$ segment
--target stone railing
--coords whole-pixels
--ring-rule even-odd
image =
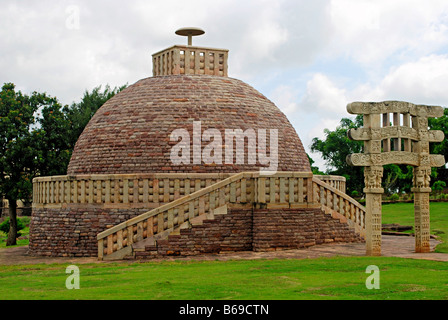
[[[165,174],[129,174],[64,176],[42,177],[33,179],[33,206],[38,207],[42,206],[57,207],[63,204],[102,204],[107,207],[137,207],[154,208],[170,202],[220,181],[232,175],[223,173],[213,174],[196,174],[169,173]]]
[[[278,172],[271,176],[262,175],[258,172],[236,174],[230,173],[211,174],[207,173],[128,174],[61,176],[34,178],[33,183],[33,208],[63,208],[69,206],[82,208],[89,206],[112,209],[149,210],[144,213],[129,220],[114,226],[97,235],[99,257],[124,255],[132,249],[132,244],[144,239],[168,232],[180,227],[185,222],[205,214],[210,214],[218,208],[229,205],[254,205],[260,208],[312,208],[321,207],[324,212],[347,223],[363,236],[364,230],[365,208],[341,191],[344,187],[344,179],[336,176],[314,176],[310,173],[296,172]]]
[[[346,178],[342,176],[328,175],[314,175],[314,178],[316,178],[336,189],[344,193],[346,193]]]
[[[117,225],[98,234],[98,257],[112,259],[121,258],[132,252],[132,244],[162,234],[168,234],[181,226],[184,222],[189,221],[201,215],[210,214],[228,205],[236,204],[253,203],[270,208],[303,208],[320,206],[313,201],[313,194],[312,173],[279,172],[272,176],[261,176],[257,173],[239,173],[221,181],[178,199]]]
[[[188,74],[198,75],[202,74],[220,76],[227,76],[228,64],[227,66],[228,54],[228,49],[218,49],[176,45],[154,54],[153,55],[153,76]]]
[[[331,214],[335,218],[339,219],[342,222],[348,223],[350,227],[354,228],[356,232],[365,237],[365,218],[366,211],[365,207],[358,203],[358,202],[339,190],[323,181],[319,178],[313,177],[313,183],[314,199],[321,205],[326,214]]]

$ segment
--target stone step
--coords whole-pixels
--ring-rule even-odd
[[[207,220],[214,220],[215,215],[220,215],[227,214],[228,210],[227,205],[225,205],[211,211],[210,213],[203,214],[187,221],[186,221],[178,227],[169,229],[150,237],[133,244],[132,246],[133,252],[137,254],[137,257],[143,257],[142,253],[148,251],[152,251],[156,249],[158,241],[168,241],[169,236],[179,236],[182,229],[189,229],[194,227],[203,225],[203,222]]]

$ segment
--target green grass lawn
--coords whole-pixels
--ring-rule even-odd
[[[448,263],[442,262],[384,257],[335,257],[327,258],[296,260],[273,260],[186,262],[111,263],[78,265],[80,269],[80,290],[68,290],[65,285],[68,276],[65,272],[67,264],[12,266],[0,266],[0,298],[5,299],[18,299],[22,300],[35,299],[99,299],[141,300],[254,300],[339,299],[389,299],[393,300],[402,299],[448,299]],[[368,276],[365,272],[368,265],[377,265],[380,271],[380,289],[367,289],[365,284]]]
[[[435,250],[435,252],[448,253],[448,202],[430,202],[430,224],[431,234],[436,235],[443,243],[438,245]],[[393,204],[383,204],[382,209],[382,223],[397,223],[401,225],[407,225],[414,226],[414,207],[413,203],[397,203]]]
[[[86,299],[129,300],[255,300],[338,299],[387,300],[448,299],[448,262],[443,262],[383,257],[334,257],[330,258],[295,260],[274,260],[191,262],[108,263],[94,264],[80,264],[80,290],[68,290],[65,285],[68,275],[64,272],[69,264],[0,266],[0,299],[35,300],[55,299],[60,300]],[[444,243],[436,248],[438,252],[448,252],[448,203],[431,203],[431,234],[438,234]],[[404,225],[414,225],[413,203],[383,204],[383,223],[398,223]],[[380,290],[368,290],[365,285],[368,276],[365,272],[368,265],[377,265],[380,270]],[[26,240],[19,245],[28,244]],[[28,228],[22,233],[27,234]]]

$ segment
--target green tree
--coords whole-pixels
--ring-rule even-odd
[[[444,116],[437,118],[429,118],[428,125],[431,130],[440,130],[444,132],[446,138],[442,142],[438,143],[434,143],[430,144],[430,152],[434,154],[441,154],[445,156],[445,160],[448,161],[448,108],[444,108]],[[434,168],[433,172],[432,177],[445,182],[448,183],[448,171],[444,166],[439,168]]]
[[[101,85],[94,88],[90,93],[86,90],[83,97],[79,103],[72,103],[72,105],[64,107],[63,111],[67,116],[70,123],[70,128],[68,138],[70,144],[74,146],[79,137],[90,120],[99,108],[107,101],[115,95],[127,87],[127,84],[122,86],[111,89],[109,85],[106,85],[103,91]]]
[[[8,200],[9,209],[10,227],[7,240],[7,246],[16,244],[17,230],[17,200],[30,198],[32,189],[32,179],[35,173],[35,153],[31,135],[31,128],[35,123],[35,119],[34,115],[38,108],[48,103],[48,97],[44,94],[35,92],[29,96],[15,90],[15,85],[11,83],[4,84],[0,93],[0,194]]]
[[[316,137],[312,140],[311,149],[312,151],[321,153],[322,159],[326,161],[327,169],[326,174],[338,175],[346,177],[347,194],[350,194],[355,190],[360,193],[362,192],[364,186],[363,167],[353,167],[348,165],[346,161],[347,154],[358,153],[362,152],[363,142],[350,140],[346,134],[349,129],[362,127],[362,116],[357,116],[354,120],[347,118],[341,119],[340,124],[334,131],[328,129],[324,129],[325,137],[324,141]]]
[[[431,153],[439,154],[443,154],[445,157],[445,159],[448,159],[448,108],[444,108],[444,114],[442,117],[436,118],[429,118],[428,121],[429,128],[432,130],[440,130],[444,132],[445,134],[445,138],[442,142],[438,143],[431,144]]]
[[[111,90],[108,85],[102,92],[100,86],[90,92],[86,91],[81,101],[70,106],[62,107],[58,100],[43,93],[34,92],[29,96],[15,90],[15,85],[11,83],[4,84],[0,93],[0,199],[3,197],[8,200],[10,227],[6,246],[15,245],[17,234],[17,200],[22,200],[26,203],[31,201],[32,187],[32,179],[36,176],[47,176],[65,174],[75,143],[85,127],[95,113],[106,101],[125,88],[127,85]]]
[[[384,166],[383,182],[382,183],[386,194],[391,195],[395,193],[410,192],[411,188],[412,188],[413,170],[412,166],[406,165],[402,165],[390,164]]]
[[[442,181],[438,180],[440,181],[435,181],[432,187],[432,190],[435,191],[440,194],[446,187],[446,183],[443,181]]]
[[[34,148],[36,154],[35,159],[35,175],[45,176],[60,175],[66,174],[67,167],[73,150],[74,144],[70,139],[71,131],[68,116],[64,113],[60,104],[55,98],[49,98],[46,105],[41,110],[41,116],[37,119],[38,127],[33,130],[31,134]]]

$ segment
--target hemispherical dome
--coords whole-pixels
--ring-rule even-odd
[[[270,101],[255,89],[240,80],[226,77],[206,75],[173,75],[145,78],[130,86],[106,102],[92,118],[77,141],[68,169],[68,175],[81,174],[158,173],[169,172],[229,172],[256,171],[269,165],[258,160],[250,161],[246,155],[243,161],[237,161],[235,155],[232,161],[226,161],[225,157],[226,151],[222,150],[222,162],[207,163],[193,158],[199,142],[201,150],[219,137],[215,135],[206,142],[194,136],[194,123],[199,124],[202,135],[208,129],[218,129],[210,132],[221,134],[224,150],[226,132],[238,129],[244,131],[253,129],[259,139],[261,131],[266,130],[266,147],[257,143],[257,153],[270,153],[274,148],[270,144],[271,130],[278,130],[278,171],[293,171],[310,172],[310,165],[302,144],[296,132],[284,114]],[[190,151],[188,160],[181,163],[173,162],[172,151],[174,147],[179,146],[181,139],[172,139],[171,134],[179,129],[190,136],[188,146],[183,152]],[[236,144],[233,148],[235,153],[237,149]],[[246,138],[246,153],[248,143]]]

